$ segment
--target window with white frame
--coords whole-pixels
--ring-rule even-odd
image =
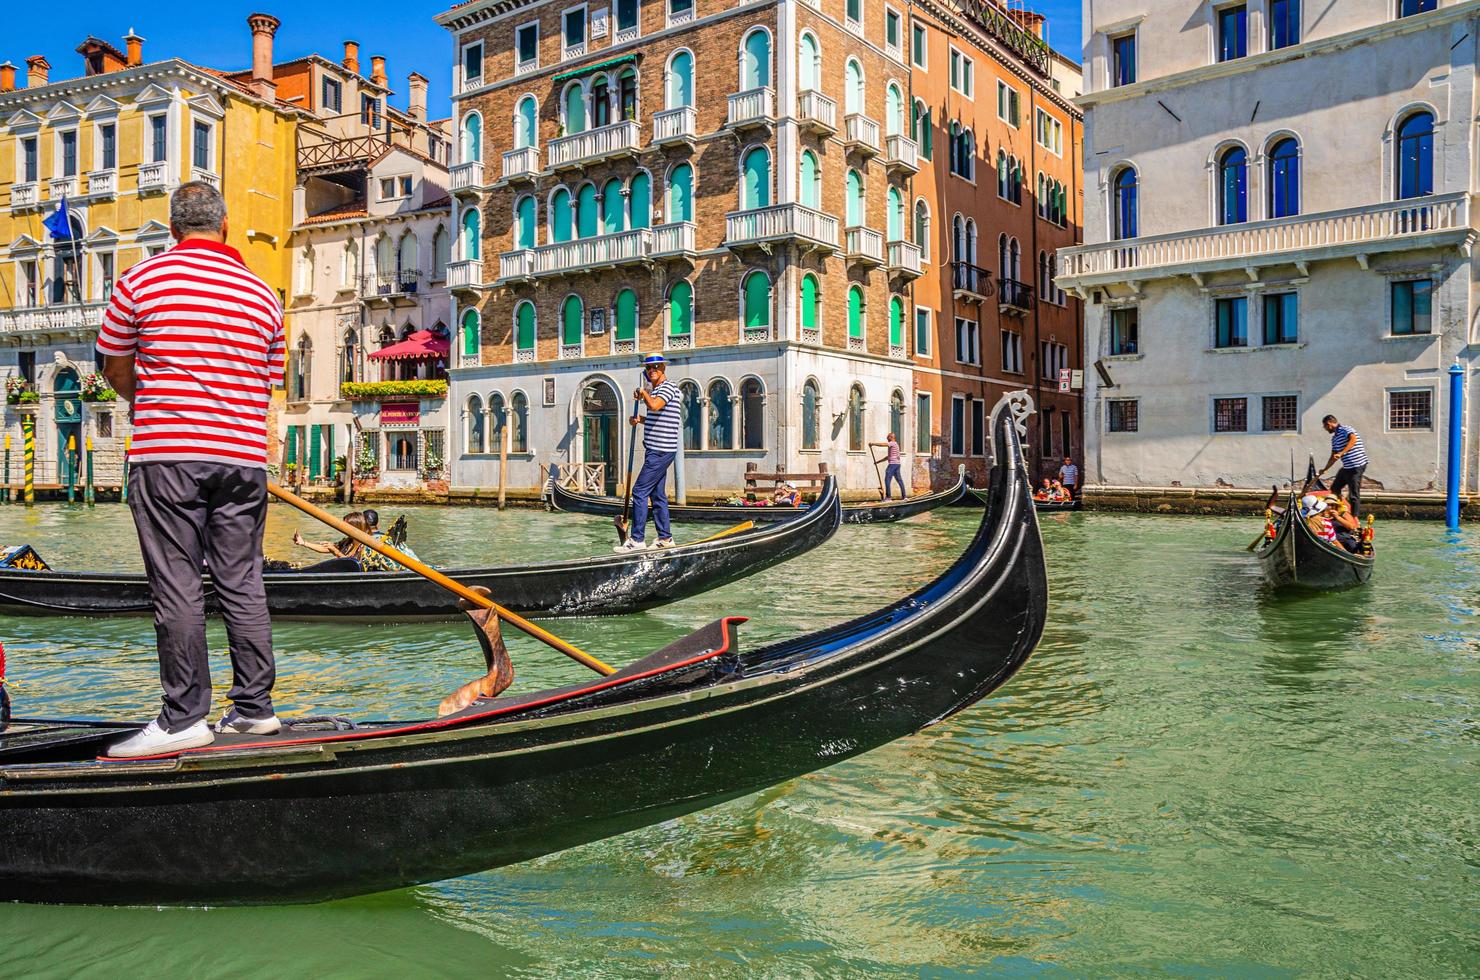
[[[1432,332],[1432,301],[1433,283],[1431,279],[1396,280],[1390,283],[1390,333],[1395,336],[1424,335]]]
[[[1017,128],[1020,124],[1020,94],[1016,89],[999,79],[997,85],[997,114],[999,119]]]
[[[1042,341],[1040,344],[1041,376],[1046,381],[1056,381],[1061,370],[1066,369],[1069,363],[1069,351],[1067,345],[1051,341]]]
[[[683,23],[693,18],[694,0],[667,0],[667,19],[670,24]]]
[[[845,0],[845,22],[847,27],[855,33],[862,33],[862,16],[863,0]]]
[[[484,71],[484,48],[482,40],[463,45],[462,51],[462,64],[463,84],[464,88],[470,88],[482,84]]]
[[[1417,388],[1415,389],[1391,389],[1387,391],[1388,406],[1387,411],[1388,429],[1392,431],[1431,431],[1433,427],[1433,414],[1432,410],[1433,392],[1432,388]]]
[[[922,454],[929,454],[932,449],[932,430],[931,394],[927,392],[917,392],[915,400],[916,422],[915,452]]]
[[[1002,368],[1005,373],[1022,374],[1022,341],[1021,334],[1015,331],[1007,330],[1001,330],[1001,341]]]
[[[57,154],[56,167],[58,177],[72,177],[78,175],[78,133],[76,129],[58,130],[56,144]]]
[[[116,258],[115,253],[108,251],[96,251],[94,255],[96,270],[94,280],[95,300],[106,302],[110,299],[114,283],[116,271]]]
[[[564,47],[563,56],[569,58],[584,55],[586,49],[587,33],[587,6],[583,5],[566,9],[562,15],[562,38]]]
[[[1039,107],[1036,111],[1036,132],[1038,144],[1058,156],[1062,156],[1062,122]]]
[[[531,22],[519,26],[515,33],[515,49],[516,71],[528,71],[538,66],[539,60],[539,22]]]
[[[206,121],[196,120],[192,127],[192,167],[195,171],[215,172],[213,147],[214,125]]]
[[[953,46],[950,49],[950,88],[969,98],[973,97],[974,87],[974,63],[972,59]]]
[[[955,317],[956,361],[963,364],[980,365],[979,324],[974,320],[963,317]]]
[[[168,161],[168,142],[167,138],[168,126],[167,115],[160,113],[148,117],[149,146],[148,144],[149,162],[156,163]]]
[[[362,93],[361,100],[361,124],[377,130],[382,124],[382,104],[380,99]]]
[[[925,25],[918,23],[913,23],[911,33],[911,61],[914,66],[923,70],[928,67],[927,35]]]
[[[884,15],[884,36],[886,53],[902,61],[903,23],[901,14],[895,9],[886,5]]]
[[[117,128],[115,123],[111,122],[98,123],[95,129],[95,157],[96,169],[103,170],[114,170],[117,166]]]
[[[929,307],[915,306],[914,327],[915,335],[914,339],[916,356],[928,357],[932,351],[933,331],[933,312]]]
[[[34,136],[23,137],[20,141],[17,156],[17,181],[21,183],[33,183],[38,180],[39,166],[38,137]]]

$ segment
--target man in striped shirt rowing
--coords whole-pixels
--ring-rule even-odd
[[[660,355],[651,355],[644,359],[644,373],[648,388],[639,387],[633,396],[646,405],[649,413],[644,417],[632,415],[630,425],[644,424],[644,461],[633,487],[633,518],[630,536],[626,542],[616,547],[617,552],[646,549],[645,529],[650,505],[658,535],[656,547],[673,547],[666,493],[666,475],[677,454],[681,432],[681,393],[677,385],[666,379],[666,360]]]
[[[1330,457],[1320,472],[1322,476],[1339,460],[1342,466],[1329,488],[1338,498],[1343,487],[1348,488],[1349,504],[1353,517],[1360,517],[1360,498],[1362,477],[1369,462],[1362,439],[1358,433],[1348,426],[1342,425],[1334,415],[1327,415],[1323,420],[1323,426],[1332,436]]]
[[[210,744],[215,734],[206,722],[213,694],[206,638],[202,573],[207,569],[225,620],[235,683],[228,694],[234,704],[213,731],[265,735],[280,730],[271,699],[275,668],[262,573],[262,541],[266,507],[267,417],[273,387],[281,384],[284,356],[283,314],[277,294],[246,267],[238,251],[225,244],[226,214],[222,195],[205,182],[183,184],[171,198],[170,221],[176,247],[135,264],[116,282],[96,346],[105,357],[104,375],[121,397],[133,403],[130,504],[153,597],[163,699],[159,717],[135,735],[108,750],[115,757],[147,756]]]

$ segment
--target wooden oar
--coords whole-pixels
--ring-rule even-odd
[[[489,598],[356,528],[269,480],[268,492],[339,532],[429,580],[476,607],[491,610],[502,620],[604,676],[616,673],[614,668],[497,604]]]
[[[753,521],[746,521],[732,527],[691,542],[685,542],[685,546],[709,542],[727,537],[753,529],[755,525]]]
[[[873,457],[872,450],[870,447],[869,454],[874,465],[881,495],[881,500],[888,500],[888,493],[884,483],[882,473],[879,469],[880,459]]]
[[[635,462],[635,451],[637,439],[636,426],[629,425],[629,454],[626,478],[626,490],[623,511],[614,521],[619,539],[619,545],[625,544],[630,535],[630,518],[633,494],[633,473]],[[633,417],[637,416],[641,403],[641,398],[634,399]]]

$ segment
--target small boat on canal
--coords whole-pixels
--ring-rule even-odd
[[[1366,583],[1372,576],[1376,555],[1353,553],[1338,543],[1324,541],[1316,535],[1301,516],[1300,494],[1292,492],[1283,511],[1274,522],[1272,536],[1267,534],[1255,552],[1266,581],[1275,588],[1339,589]]]
[[[828,540],[838,530],[841,514],[836,484],[829,477],[816,504],[788,523],[758,525],[750,529],[675,547],[514,566],[449,569],[446,573],[471,587],[486,588],[513,612],[546,616],[585,616],[634,612],[704,593],[808,552]],[[269,610],[278,619],[350,618],[391,621],[459,616],[440,587],[410,571],[363,571],[350,559],[337,558],[295,570],[263,572]],[[147,578],[141,573],[73,572],[0,567],[0,613],[34,615],[120,615],[153,613]],[[208,612],[218,612],[208,576],[206,592]]]
[[[0,738],[0,900],[90,904],[275,904],[311,902],[377,892],[513,864],[700,810],[836,763],[932,725],[974,704],[1006,682],[1029,658],[1043,631],[1048,596],[1044,553],[1018,444],[1026,392],[1005,398],[993,415],[995,466],[979,529],[964,554],[935,580],[891,605],[836,626],[750,650],[740,643],[741,616],[727,616],[610,675],[568,687],[477,700],[461,711],[430,720],[288,724],[276,737],[222,735],[211,745],[156,758],[108,761],[97,757],[136,724],[16,718]]]
[[[865,524],[894,522],[916,516],[943,506],[950,506],[965,496],[966,488],[963,466],[958,472],[958,480],[947,488],[898,500],[884,500],[842,506],[842,521],[846,524]],[[738,506],[734,505],[669,505],[670,517],[675,522],[771,522],[790,521],[818,504],[799,507],[767,505]],[[613,517],[623,513],[624,502],[621,498],[573,492],[552,481],[549,500],[554,509],[566,512]]]
[[[1033,499],[1033,504],[1036,511],[1041,512],[1060,512],[1077,511],[1081,509],[1080,501],[1076,499],[1041,499],[1035,495]],[[975,488],[967,488],[968,495],[979,505],[985,505],[988,499],[988,491]]]

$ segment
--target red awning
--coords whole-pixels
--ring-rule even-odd
[[[447,339],[435,336],[432,331],[415,331],[402,341],[370,353],[368,357],[378,359],[430,359],[445,358],[449,352],[449,343]]]

